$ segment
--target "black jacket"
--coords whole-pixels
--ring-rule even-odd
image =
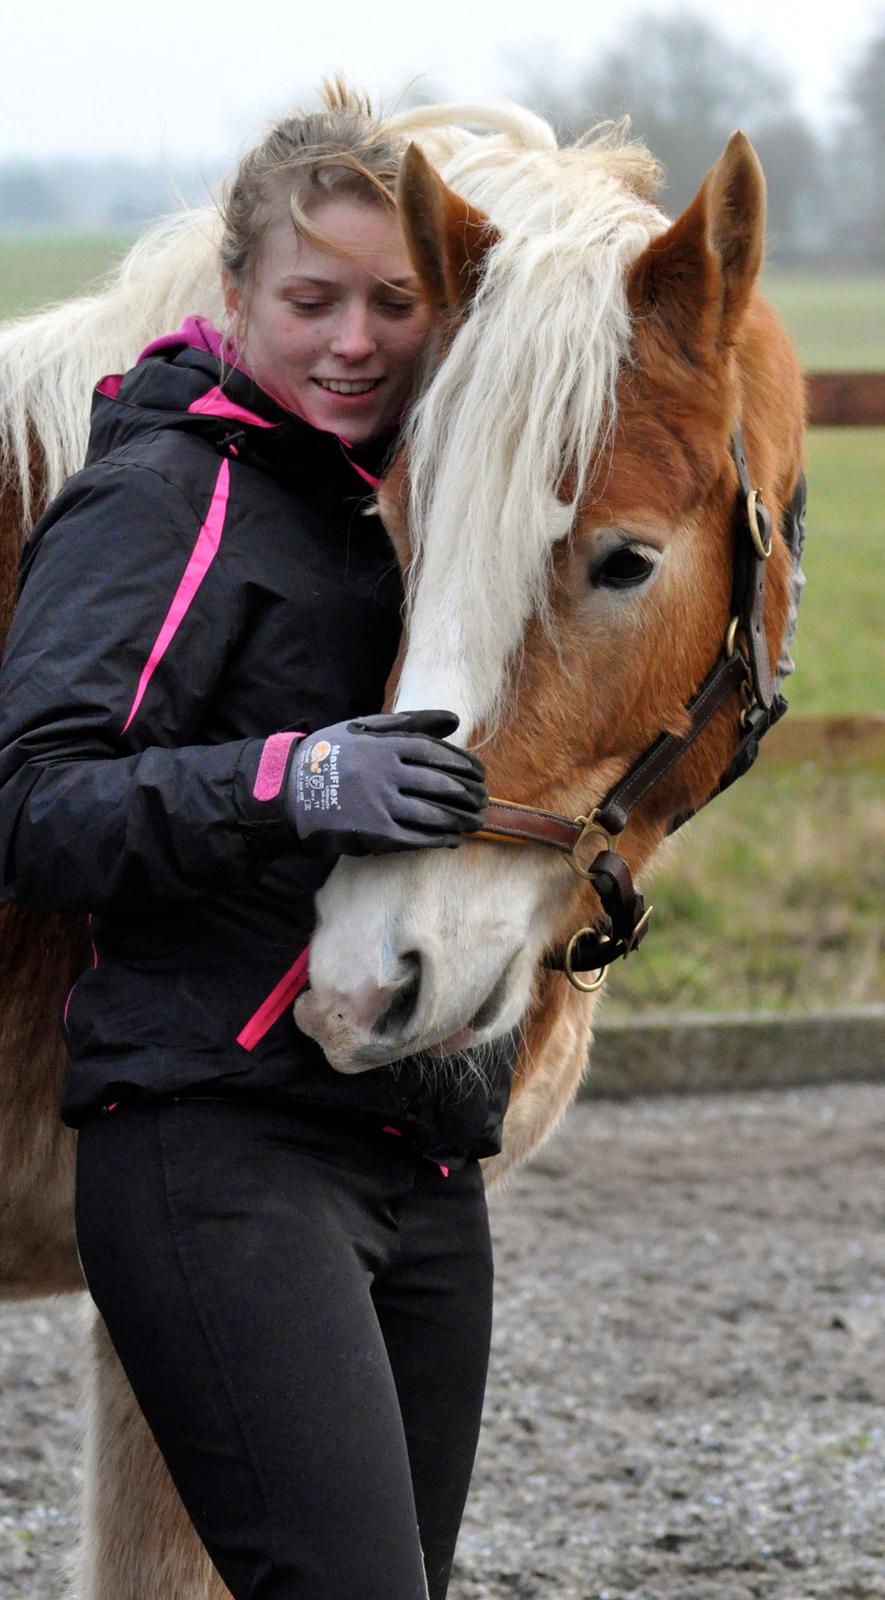
[[[263,1005],[311,938],[313,897],[333,864],[301,851],[282,815],[278,783],[287,730],[308,730],[379,709],[400,633],[401,583],[395,559],[361,473],[379,470],[385,443],[348,455],[340,440],[281,411],[242,371],[227,372],[221,393],[217,357],[191,347],[171,347],[98,387],[87,461],[44,514],[23,551],[18,603],[0,676],[0,894],[26,905],[90,913],[94,958],[67,1001],[64,1024],[71,1060],[62,1113],[71,1125],[110,1098],[195,1089],[304,1099],[403,1126],[423,1152],[444,1159],[496,1152],[508,1093],[510,1050],[501,1055],[491,1088],[443,1063],[432,1078],[411,1061],[353,1076],[334,1073],[316,1045],[295,1028],[289,1003],[270,1025]]]

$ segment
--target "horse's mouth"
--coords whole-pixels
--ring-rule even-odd
[[[341,1016],[337,1021],[314,1015],[309,988],[296,1002],[295,1019],[300,1029],[319,1043],[334,1070],[347,1074],[356,1074],[421,1055],[433,1060],[442,1060],[489,1041],[492,1027],[505,1005],[509,990],[511,973],[518,956],[519,950],[512,956],[486,996],[467,1023],[438,1039],[425,1033],[403,1036],[402,1027],[414,1015],[420,981],[417,973],[373,1026],[370,1038],[360,1037]]]

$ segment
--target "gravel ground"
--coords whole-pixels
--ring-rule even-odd
[[[845,1085],[813,1090],[578,1105],[564,1130],[493,1204],[498,1266],[496,1333],[485,1427],[449,1600],[852,1600],[885,1596],[885,1202],[882,1185],[885,1144],[885,1086]],[[76,1303],[69,1299],[0,1307],[0,1434],[0,1592],[6,1600],[61,1600],[63,1556],[73,1537],[77,1471]]]

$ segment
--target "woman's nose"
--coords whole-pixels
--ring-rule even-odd
[[[372,326],[371,314],[367,307],[354,304],[342,310],[342,315],[336,326],[330,346],[332,353],[351,362],[365,360],[375,352],[377,345]]]

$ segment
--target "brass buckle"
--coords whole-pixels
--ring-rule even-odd
[[[602,985],[607,975],[608,968],[604,966],[598,969],[598,976],[590,982],[585,981],[575,973],[572,963],[573,952],[577,942],[583,935],[595,931],[590,927],[584,927],[577,930],[570,938],[567,945],[564,960],[564,970],[569,981],[576,989],[583,993],[591,993],[597,991]],[[600,935],[600,943],[606,943],[612,942],[607,935]]]
[[[767,548],[759,525],[757,513],[757,506],[764,506],[763,493],[760,488],[751,490],[747,496],[747,516],[750,535],[757,553],[762,560],[767,560],[771,554],[772,538],[770,530]]]
[[[740,712],[739,723],[741,731],[746,731],[749,715],[758,704],[751,680],[746,680],[740,686],[740,693],[743,704]]]
[[[597,820],[598,808],[594,808],[588,816],[579,815],[573,819],[574,823],[581,826],[581,832],[572,849],[565,856],[565,860],[580,879],[591,882],[590,863],[585,863],[577,853],[588,837],[595,834],[604,841],[605,847],[610,850],[614,850],[614,839],[619,836],[610,834],[601,827]]]
[[[737,632],[740,625],[740,617],[735,615],[730,621],[726,634],[724,644],[724,651],[726,659],[730,659],[734,653],[735,649]]]

